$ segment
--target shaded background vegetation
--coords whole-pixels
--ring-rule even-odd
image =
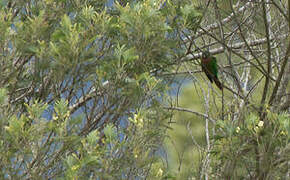
[[[289,83],[289,2],[276,0],[245,1],[235,0],[216,1],[180,0],[107,1],[93,0],[46,0],[34,1],[30,0],[16,1],[2,0],[0,19],[0,129],[0,170],[1,179],[276,179],[289,177],[289,108],[290,104]],[[200,62],[201,52],[207,50],[218,59],[219,77],[225,89],[221,91],[211,84],[201,71]]]

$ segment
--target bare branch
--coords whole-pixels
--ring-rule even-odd
[[[276,82],[271,96],[269,102],[270,105],[272,105],[276,96],[278,89],[280,85],[281,80],[285,70],[287,64],[289,60],[290,52],[290,44],[288,44],[287,52],[286,52],[283,63]]]
[[[173,110],[187,112],[191,113],[204,118],[208,118],[211,122],[215,123],[216,120],[213,119],[208,116],[208,115],[198,112],[184,108],[178,107],[163,107],[164,109]]]
[[[192,38],[197,38],[207,33],[204,32],[207,31],[211,31],[218,28],[219,26],[219,24],[218,23],[215,23],[211,24],[204,28],[204,30],[201,30],[203,29],[197,31],[197,34]],[[252,2],[247,2],[244,6],[240,7],[237,11],[237,13],[241,13],[245,11],[248,8],[252,6]],[[223,25],[229,22],[233,19],[234,15],[234,13],[231,13],[230,15],[225,18],[221,20],[221,25]]]
[[[270,39],[271,35],[270,28],[271,18],[269,12],[268,13],[269,9],[268,6],[266,10],[266,7],[265,0],[263,0],[262,5],[263,12],[263,16],[265,28],[266,35],[267,41],[267,53],[268,57],[267,72],[269,76],[266,76],[266,80],[262,97],[261,102],[261,112],[264,105],[266,98],[267,93],[269,88],[270,79],[269,78],[271,75],[271,69],[272,61],[271,48]]]
[[[254,46],[261,45],[267,42],[267,38],[259,38],[261,39],[253,40],[247,40],[249,46]],[[193,53],[195,54],[190,54],[186,56],[186,57],[182,59],[183,63],[185,61],[200,59],[202,54],[203,53]],[[230,46],[225,45],[227,46],[225,47],[233,50],[239,50],[244,47],[245,47],[245,42],[237,42],[239,43],[235,43]],[[215,48],[211,50],[210,49],[210,54],[214,55],[219,54],[224,52],[224,48],[221,46],[222,47]],[[271,41],[279,39],[283,39],[287,37],[286,33],[285,35],[281,35],[277,37],[273,37],[269,40]],[[234,52],[236,51],[232,51]]]
[[[286,17],[288,16],[284,13],[286,12],[283,12],[283,11],[279,5],[273,0],[271,2],[279,11],[289,23],[289,17]]]

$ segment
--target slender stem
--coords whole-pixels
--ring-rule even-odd
[[[266,79],[263,93],[261,101],[261,117],[262,121],[264,118],[262,117],[266,114],[262,113],[265,104],[266,98],[269,88],[270,79],[269,76],[271,76],[271,72],[272,60],[271,50],[270,37],[272,37],[271,34],[270,27],[271,19],[269,10],[268,6],[266,9],[266,5],[265,0],[263,0],[262,5],[263,12],[263,16],[265,28],[267,42],[267,52],[268,58],[267,63],[268,61],[267,68],[267,72],[268,76],[266,76]]]

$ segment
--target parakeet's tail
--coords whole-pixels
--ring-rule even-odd
[[[214,81],[217,86],[220,90],[223,90],[223,87],[221,83],[218,78],[214,78]]]

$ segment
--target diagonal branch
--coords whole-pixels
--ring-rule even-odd
[[[196,35],[193,36],[195,37],[191,37],[196,39],[196,38],[205,34],[207,34],[203,31],[205,30],[207,31],[211,31],[215,29],[219,28],[219,23],[215,23],[211,24],[204,28],[204,30],[200,29],[200,30],[197,31]],[[229,22],[234,18],[235,14],[235,13],[231,13],[230,15],[225,18],[221,20],[221,25],[223,25]],[[236,13],[240,13],[244,12],[246,9],[252,5],[252,2],[247,2],[246,4],[238,9]]]
[[[179,107],[163,107],[164,109],[171,110],[186,112],[188,112],[196,115],[201,117],[209,119],[211,122],[215,123],[216,120],[213,119],[208,116],[208,115],[198,112],[188,109]]]
[[[283,63],[276,82],[271,96],[269,102],[270,105],[272,105],[276,96],[281,80],[285,70],[287,64],[289,60],[290,52],[290,44],[288,44],[288,47],[284,58]]]

